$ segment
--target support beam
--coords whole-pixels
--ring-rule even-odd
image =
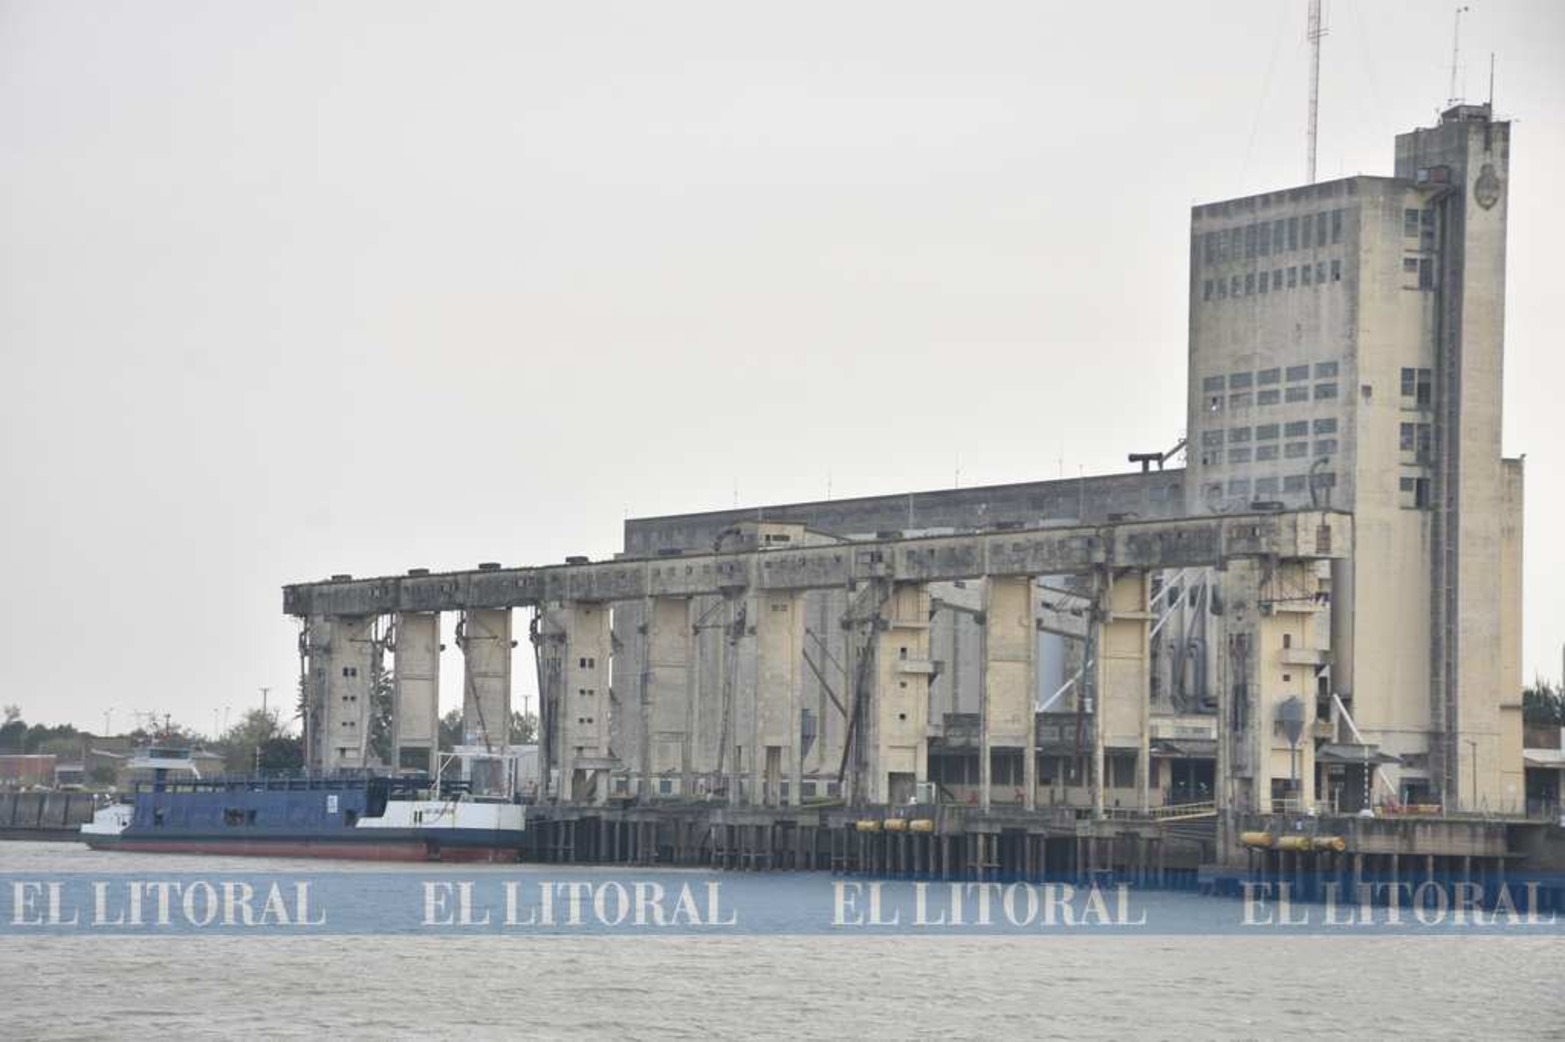
[[[768,805],[799,803],[802,769],[800,742],[805,618],[803,593],[769,592],[754,595],[748,613],[754,632],[754,666],[748,701],[750,742],[744,767],[750,777],[747,803]],[[786,801],[783,797],[782,782],[788,781]]]
[[[374,627],[373,616],[315,616],[309,620],[304,637],[307,660],[306,696],[308,765],[312,770],[327,772],[367,767],[371,704]]]
[[[393,646],[394,692],[392,718],[392,768],[434,772],[439,742],[439,686],[440,618],[438,613],[401,612],[396,617]]]
[[[1022,776],[1006,787],[1004,801],[1033,809],[1036,801],[1036,726],[1035,722],[1037,630],[1031,577],[989,577],[984,590],[983,691],[980,764],[981,776],[980,805],[987,811],[993,799],[991,756],[996,749],[1021,756]]]
[[[501,753],[508,746],[511,709],[511,678],[512,622],[510,609],[469,609],[460,623],[458,642],[464,655],[463,744]]]
[[[609,773],[615,763],[609,742],[612,696],[610,683],[613,646],[609,605],[593,602],[570,602],[551,612],[554,628],[563,635],[560,647],[562,687],[559,712],[561,800],[604,803],[609,794]]]
[[[691,673],[694,657],[694,632],[692,627],[690,598],[650,598],[645,607],[646,643],[644,682],[645,716],[643,762],[647,796],[654,798],[662,794],[662,782],[668,782],[669,794],[689,795],[680,789],[691,765]]]
[[[929,688],[935,670],[930,658],[930,598],[925,584],[897,584],[882,611],[875,662],[875,680],[867,721],[866,748],[872,750],[872,761],[868,766],[868,800],[878,803],[909,803],[928,776],[928,722]]]
[[[1149,803],[1150,755],[1149,751],[1151,670],[1148,632],[1155,615],[1147,608],[1150,589],[1148,572],[1122,569],[1106,580],[1096,659],[1098,726],[1108,756],[1121,756],[1131,750],[1135,757],[1134,801],[1137,810],[1147,811]],[[1122,801],[1125,796],[1110,794],[1106,797]],[[1100,792],[1111,785],[1100,784]],[[1114,780],[1105,776],[1104,783]]]

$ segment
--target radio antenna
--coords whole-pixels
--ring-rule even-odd
[[[1447,107],[1455,106],[1461,100],[1456,96],[1459,60],[1460,27],[1462,15],[1470,10],[1469,6],[1463,5],[1455,9],[1454,20],[1452,57],[1450,73]]]
[[[1311,47],[1309,101],[1307,131],[1307,183],[1314,183],[1316,179],[1319,94],[1319,81],[1321,38],[1327,33],[1322,21],[1322,0],[1310,0],[1308,10],[1307,37]]]

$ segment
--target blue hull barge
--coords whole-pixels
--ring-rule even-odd
[[[128,851],[409,861],[518,861],[526,838],[526,808],[518,802],[473,796],[458,786],[434,786],[429,778],[363,777],[335,778],[272,778],[162,781],[139,787],[130,801],[103,808],[81,830],[81,839],[92,849]]]

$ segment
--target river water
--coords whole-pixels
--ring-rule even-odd
[[[0,929],[0,974],[5,1002],[0,1038],[491,1038],[508,1037],[1071,1038],[1565,1038],[1565,942],[1558,931],[1497,936],[1262,932],[1042,931],[999,936],[783,929],[659,934],[607,931],[588,934],[418,932],[302,935],[209,933],[119,934]],[[399,880],[528,878],[526,866],[361,866],[352,863],[97,853],[69,844],[0,843],[0,879],[88,874],[101,878],[270,873],[330,879],[393,900]],[[780,894],[782,905],[832,889],[829,877],[688,874],[694,882],[743,880],[748,892]],[[1150,898],[1155,912],[1216,908],[1219,899],[1174,895]],[[576,870],[547,865],[550,880],[571,880]]]

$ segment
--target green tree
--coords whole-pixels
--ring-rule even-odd
[[[1524,689],[1522,701],[1524,722],[1528,724],[1551,726],[1565,726],[1565,688],[1558,687],[1538,677],[1532,685]]]
[[[394,699],[394,682],[392,673],[385,669],[377,655],[371,691],[371,710],[369,747],[371,754],[384,764],[390,764],[392,753],[392,722]]]
[[[298,736],[277,735],[268,739],[261,745],[259,761],[262,772],[290,771],[301,769],[304,765],[303,739]]]
[[[225,759],[225,768],[229,773],[242,774],[252,771],[259,761],[259,752],[267,742],[281,734],[280,725],[274,712],[257,707],[250,710],[222,736],[218,746]]]
[[[453,708],[441,717],[439,723],[439,738],[438,743],[440,751],[449,751],[463,742],[463,722],[461,710]]]
[[[533,744],[536,740],[537,735],[538,721],[536,715],[513,710],[511,717],[511,723],[509,733],[509,743],[515,745]]]

